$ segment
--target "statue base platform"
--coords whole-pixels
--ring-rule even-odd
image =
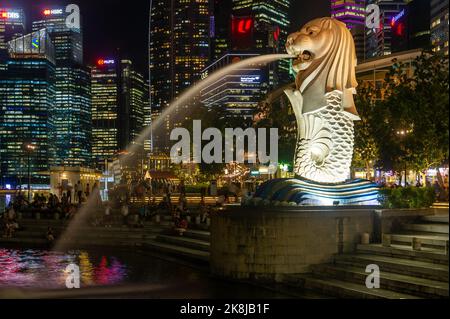
[[[253,198],[248,200],[243,204],[246,206],[321,206],[362,205],[366,206],[371,205],[379,205],[378,198],[379,189],[376,183],[362,179],[357,179],[347,182],[336,184],[324,184],[302,179],[275,179],[266,182],[261,185],[256,192]]]

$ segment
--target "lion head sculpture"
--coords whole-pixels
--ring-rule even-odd
[[[303,94],[314,85],[317,93],[317,87],[320,86],[324,94],[336,90],[343,92],[343,101],[344,109],[357,117],[357,114],[353,99],[353,94],[356,94],[357,83],[355,73],[355,69],[357,62],[354,42],[351,34],[345,24],[333,18],[326,17],[316,19],[311,21],[302,27],[300,31],[289,35],[286,45],[287,52],[297,58],[293,63],[293,70],[297,73],[296,80],[297,89]]]

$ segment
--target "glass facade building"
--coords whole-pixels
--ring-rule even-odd
[[[150,16],[149,67],[150,91],[150,102],[153,113],[160,113],[169,106],[171,101],[196,82],[200,80],[201,71],[207,66],[210,58],[211,10],[211,3],[207,0],[187,0],[183,1],[167,0],[152,0]],[[180,125],[181,121],[185,120],[184,115],[190,104],[180,106],[163,119],[164,124],[160,131],[153,131],[153,141],[155,148],[167,152],[169,148],[169,135],[172,128]]]
[[[65,9],[60,8],[42,9],[39,20],[32,23],[33,30],[45,28],[50,36],[55,49],[56,77],[55,123],[56,139],[56,153],[55,164],[59,166],[90,166],[92,157],[91,151],[92,127],[90,76],[90,69],[83,65],[83,36],[81,28],[70,27],[65,23],[68,16]]]
[[[331,0],[331,16],[335,18],[340,21],[344,22],[353,35],[358,61],[362,61],[365,60],[365,19],[366,15],[365,10],[366,4],[366,0]]]
[[[94,163],[100,168],[104,168],[105,161],[112,162],[115,156],[119,153],[127,149],[128,145],[136,139],[144,126],[144,108],[146,103],[147,89],[143,76],[134,70],[131,60],[122,60],[122,61],[111,59],[108,60],[100,59],[92,70],[91,79],[92,101],[92,117],[93,125],[92,132],[93,136],[92,141],[92,152]],[[143,144],[142,146],[139,150],[143,150]]]
[[[6,68],[0,71],[0,159],[1,183],[3,187],[8,185],[14,188],[28,183],[28,168],[30,171],[32,187],[43,186],[49,186],[49,170],[55,156],[55,131],[54,127],[55,91],[55,66],[53,60],[53,47],[45,29],[14,40],[8,43],[10,57],[6,62]]]
[[[119,150],[118,129],[119,89],[119,78],[118,67],[115,60],[102,60],[97,62],[97,65],[92,68],[91,76],[92,112],[92,153],[94,164],[102,167],[105,160],[110,160]]]
[[[366,50],[366,57],[367,59],[380,56],[389,55],[392,53],[392,30],[391,23],[393,18],[399,14],[402,10],[406,8],[407,2],[400,0],[368,0],[368,4],[377,4],[380,9],[380,28],[376,29],[370,29],[366,30],[366,38],[365,42]]]
[[[23,36],[25,34],[26,24],[25,15],[23,9],[17,8],[0,8],[0,62],[8,57],[8,52],[7,43],[12,40],[19,37]]]
[[[291,6],[291,0],[272,0],[268,1],[262,0],[232,0],[232,15],[231,30],[232,50],[236,52],[242,51],[246,46],[254,53],[260,54],[277,53],[285,53],[285,44],[290,28],[290,18],[289,13]],[[272,64],[268,80],[270,85],[274,87],[294,81],[290,74],[290,60],[281,60]],[[221,14],[220,9],[217,9],[217,15]],[[240,22],[243,28],[238,27]]]
[[[431,0],[431,21],[430,25],[431,37],[431,43],[434,52],[442,52],[447,55],[449,50],[449,0]]]
[[[267,69],[265,64],[260,65],[254,65],[233,71],[219,80],[213,83],[201,91],[201,102],[208,108],[224,107],[228,115],[241,118],[244,123],[252,123],[254,112],[261,100],[268,91],[267,80]],[[211,74],[220,69],[230,64],[235,63],[241,60],[257,56],[257,54],[235,54],[225,54],[222,58],[208,66],[203,72],[203,77],[206,78]]]

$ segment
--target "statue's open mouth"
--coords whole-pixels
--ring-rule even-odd
[[[306,50],[303,50],[298,54],[296,59],[293,62],[294,67],[295,67],[299,70],[303,70],[307,68],[309,64],[313,59],[313,55],[310,51]]]

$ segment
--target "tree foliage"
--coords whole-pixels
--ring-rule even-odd
[[[375,91],[374,87],[360,90],[357,105],[362,121],[356,124],[355,141],[355,161],[368,159],[375,155],[378,159],[377,163],[379,167],[385,170],[401,171],[407,168],[419,172],[423,172],[430,167],[440,165],[448,156],[449,129],[448,124],[449,111],[448,106],[448,57],[427,53],[423,53],[412,62],[413,74],[408,74],[408,69],[403,63],[395,63],[388,73],[383,87]],[[380,94],[380,89],[384,95],[384,100],[374,100],[374,94]]]

